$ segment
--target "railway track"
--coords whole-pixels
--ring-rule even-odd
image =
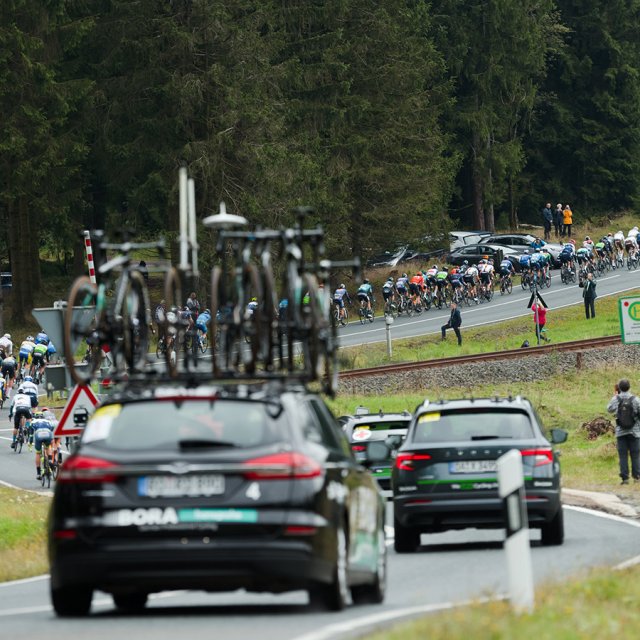
[[[340,379],[349,379],[424,369],[504,359],[512,359],[558,352],[581,351],[592,348],[601,348],[621,343],[621,335],[615,335],[598,338],[572,341],[554,344],[514,349],[502,351],[451,357],[413,362],[385,365],[380,366],[340,372]]]

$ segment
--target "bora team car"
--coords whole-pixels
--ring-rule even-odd
[[[395,548],[397,552],[412,552],[420,545],[421,534],[468,528],[504,528],[504,518],[496,474],[498,458],[512,448],[520,451],[524,467],[526,498],[529,526],[540,529],[542,545],[560,545],[564,538],[563,516],[560,498],[560,466],[558,456],[552,445],[566,441],[567,431],[552,429],[548,440],[541,422],[530,402],[520,397],[508,398],[454,400],[431,403],[427,401],[417,408],[406,439],[396,455],[392,478],[394,506]],[[383,456],[385,452],[369,451],[370,456]]]
[[[52,605],[59,616],[88,614],[94,589],[111,593],[118,609],[143,609],[150,593],[177,589],[271,591],[308,590],[312,604],[336,610],[349,602],[382,602],[386,585],[385,505],[374,479],[353,457],[349,443],[324,402],[302,386],[258,385],[131,387],[109,397],[88,422],[78,446],[59,471],[49,523],[49,547]]]

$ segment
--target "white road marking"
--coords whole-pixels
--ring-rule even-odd
[[[10,586],[18,585],[23,584],[40,581],[50,578],[50,574],[42,574],[42,575],[10,581],[4,582],[0,582],[0,588]]]
[[[449,610],[474,604],[484,604],[495,601],[507,599],[503,594],[492,598],[482,598],[455,603],[451,602],[437,603],[387,611],[329,625],[318,630],[298,636],[293,640],[328,640],[341,634],[352,633],[356,630],[403,618],[414,617],[418,615]]]
[[[614,570],[623,570],[635,565],[640,564],[640,555],[629,559],[615,566],[614,565]]]

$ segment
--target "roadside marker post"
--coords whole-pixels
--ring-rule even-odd
[[[506,536],[504,547],[506,554],[509,588],[509,596],[512,607],[518,612],[531,613],[534,608],[534,594],[532,564],[524,486],[524,478],[521,452],[513,448],[497,460],[499,495],[503,502],[503,507],[505,516]]]
[[[98,398],[90,387],[86,385],[76,385],[70,395],[54,433],[54,437],[58,438],[78,435],[82,433],[89,417],[95,410],[99,402]]]
[[[83,232],[86,255],[89,273],[89,277],[92,284],[96,284],[96,274],[93,256],[92,244],[89,230],[84,230]]]
[[[618,307],[621,336],[622,344],[636,344],[640,343],[640,296],[626,296],[618,299]]]

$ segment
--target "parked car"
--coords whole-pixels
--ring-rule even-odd
[[[509,450],[518,449],[522,456],[529,527],[540,529],[542,545],[560,545],[564,539],[563,515],[560,497],[561,481],[559,457],[552,445],[566,441],[567,431],[553,428],[548,438],[538,416],[530,402],[523,397],[505,398],[451,400],[431,403],[427,400],[417,408],[404,443],[397,453],[392,475],[394,509],[395,549],[399,552],[412,552],[419,546],[421,534],[468,528],[501,528],[505,527],[503,504],[498,494],[497,459]],[[368,454],[374,457],[381,452],[373,450]]]
[[[453,231],[449,233],[450,251],[452,251],[457,248],[479,243],[483,241],[485,237],[486,237],[492,234],[486,231]]]
[[[391,497],[391,473],[395,451],[400,447],[405,438],[412,416],[410,412],[406,411],[399,413],[385,413],[381,410],[378,414],[361,414],[350,417],[343,425],[343,429],[350,443],[356,461],[368,467],[386,497]],[[373,443],[381,443],[385,446],[386,456],[370,464],[367,453],[370,447],[379,446]]]
[[[484,241],[488,243],[507,247],[515,251],[519,254],[523,254],[525,249],[531,249],[531,244],[537,237],[530,234],[495,234],[487,237]],[[559,267],[560,263],[559,256],[563,245],[558,243],[547,243],[545,247],[553,257],[554,261],[554,266]]]
[[[493,260],[496,267],[502,261],[503,257],[507,257],[512,263],[516,271],[520,271],[520,266],[517,252],[505,246],[483,244],[471,245],[459,248],[446,255],[445,259],[448,264],[459,266],[466,261],[470,264],[476,263],[484,257],[487,256]]]
[[[176,589],[273,591],[308,589],[311,602],[336,610],[346,606],[349,588],[354,602],[381,602],[384,597],[386,570],[385,505],[376,482],[354,458],[349,443],[323,400],[298,385],[201,385],[195,388],[149,382],[111,395],[88,421],[77,450],[64,461],[56,485],[49,523],[50,590],[54,610],[61,616],[87,615],[95,589],[111,593],[117,608],[131,611],[143,609],[151,592]]]
[[[393,251],[386,251],[371,258],[367,262],[367,267],[388,267],[392,268],[402,264],[415,263],[420,264],[436,257],[442,256],[445,252],[443,249],[435,249],[431,251],[418,251],[407,246],[403,246]]]

